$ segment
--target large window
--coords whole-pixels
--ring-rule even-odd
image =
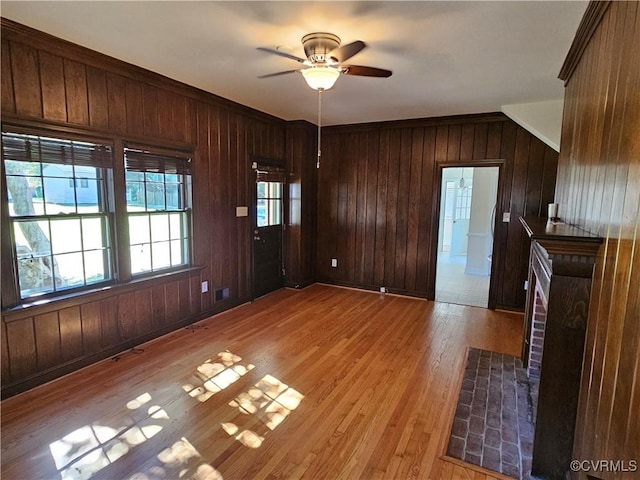
[[[189,216],[191,192],[190,177],[190,158],[153,151],[141,148],[130,147],[125,149],[127,206],[131,262],[131,271],[133,275],[189,264]]]
[[[190,264],[190,219],[191,175],[189,154],[132,146],[117,151],[115,146],[123,143],[62,135],[3,127],[2,146],[6,209],[3,215],[3,238],[12,245],[12,261],[3,261],[3,270],[13,270],[13,276],[3,273],[3,280],[13,284],[14,294],[2,298],[13,298],[12,304],[41,295],[49,296],[90,288],[164,270],[180,268]],[[117,166],[117,158],[125,160],[124,165]],[[124,192],[119,197],[113,192]]]
[[[112,278],[112,251],[109,232],[108,186],[111,177],[112,149],[110,145],[15,133],[3,133],[2,140],[9,212],[17,269],[20,294],[22,298],[38,294],[56,292],[103,282]]]

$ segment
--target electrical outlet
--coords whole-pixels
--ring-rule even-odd
[[[208,292],[209,288],[208,285],[208,281],[203,281],[201,284],[201,293],[205,293]]]
[[[382,286],[380,288],[380,293],[386,293],[387,289],[386,291],[386,287]]]
[[[510,212],[503,212],[503,216],[502,221],[505,223],[509,223],[510,221]]]
[[[331,267],[333,268],[337,268],[338,264],[338,262],[337,258],[332,258],[331,261]]]
[[[528,280],[527,279],[524,283],[524,290],[527,291],[529,286]]]

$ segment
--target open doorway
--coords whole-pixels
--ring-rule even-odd
[[[439,224],[435,297],[435,301],[483,307],[488,306],[496,205],[497,199],[499,166],[485,166],[483,167],[446,167],[442,169],[442,177]]]

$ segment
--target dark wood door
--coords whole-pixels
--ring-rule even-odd
[[[283,242],[283,208],[284,172],[277,169],[267,169],[263,170],[259,168],[256,172],[256,204],[254,209],[253,252],[253,297],[256,298],[283,287],[284,280],[282,246]]]

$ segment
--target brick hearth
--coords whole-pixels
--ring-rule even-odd
[[[519,479],[529,479],[534,431],[533,423],[534,419],[529,379],[520,359],[512,356],[471,348],[469,353],[446,455]]]

